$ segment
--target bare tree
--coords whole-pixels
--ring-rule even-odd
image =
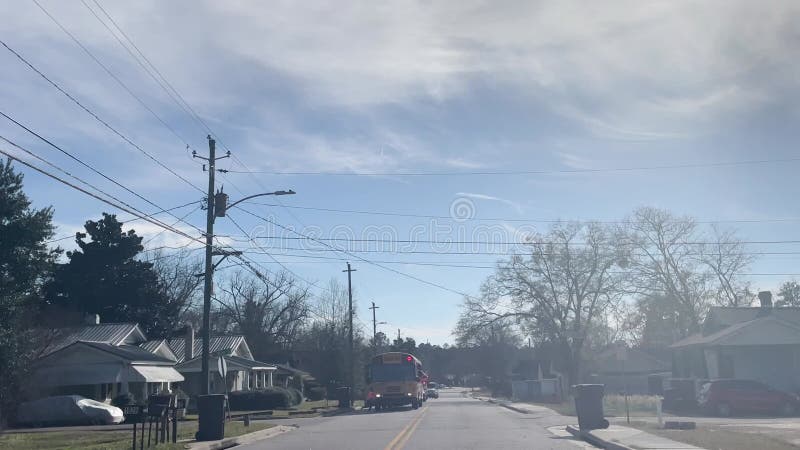
[[[710,305],[740,306],[749,303],[748,299],[752,296],[749,286],[740,273],[754,261],[745,251],[742,243],[732,231],[722,231],[714,226],[711,234],[703,233],[693,218],[685,216],[677,216],[665,210],[647,207],[636,209],[621,234],[626,236],[622,243],[629,250],[630,288],[631,293],[653,298],[673,302],[680,337],[699,331],[701,323]]]
[[[495,324],[512,320],[539,342],[548,342],[558,346],[563,357],[570,383],[576,382],[580,372],[582,354],[587,338],[595,322],[609,306],[619,301],[622,294],[622,274],[619,270],[619,262],[624,259],[620,254],[615,233],[610,229],[595,223],[567,223],[555,225],[547,234],[534,236],[530,242],[531,254],[529,258],[515,256],[506,264],[501,264],[494,275],[483,284],[479,298],[466,298],[456,332],[461,340]]]
[[[245,336],[256,358],[264,358],[274,351],[290,346],[297,337],[308,314],[308,305],[309,293],[307,287],[300,287],[294,278],[284,272],[260,278],[238,271],[220,285],[220,294],[216,298],[219,314],[229,320],[232,325],[230,331],[241,333]]]
[[[174,254],[168,255],[158,252],[153,255],[153,269],[157,274],[162,287],[171,302],[180,305],[179,319],[183,322],[191,322],[199,328],[199,324],[194,324],[194,316],[193,311],[201,297],[202,276],[197,276],[203,272],[203,262],[198,258],[190,256],[189,251],[182,251]]]
[[[714,303],[725,306],[747,306],[751,303],[754,296],[749,282],[743,279],[741,273],[753,263],[754,257],[746,253],[743,243],[732,230],[721,230],[715,224],[712,228],[713,241],[701,246],[701,255],[702,261],[712,272],[716,276],[718,284]]]
[[[699,248],[696,242],[703,240],[694,219],[687,217],[677,217],[665,210],[647,207],[643,207],[635,211],[625,230],[623,243],[630,251],[629,266],[631,270],[630,289],[633,293],[644,295],[658,294],[664,298],[674,299],[678,308],[678,322],[682,336],[697,331],[711,301],[713,276],[704,266],[698,254]]]

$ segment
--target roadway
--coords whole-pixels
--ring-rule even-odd
[[[297,423],[298,429],[272,438],[236,448],[241,450],[272,449],[287,449],[308,450],[318,449],[367,450],[383,449],[387,450],[446,449],[519,449],[523,448],[576,450],[588,446],[569,437],[554,435],[548,428],[568,424],[572,420],[556,414],[521,414],[496,405],[476,400],[454,389],[441,391],[439,399],[430,399],[417,410],[403,408],[379,413],[362,411],[331,417],[280,421],[281,424]]]

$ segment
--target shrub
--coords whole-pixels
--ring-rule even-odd
[[[111,400],[111,405],[116,407],[120,407],[128,405],[132,405],[135,404],[135,400],[133,396],[129,393],[123,393],[125,394],[120,394],[115,397]]]
[[[268,410],[280,408],[289,408],[292,404],[292,395],[285,389],[277,387],[263,389],[252,391],[237,391],[229,394],[230,409],[239,411],[256,410]]]
[[[303,394],[297,389],[290,387],[287,389],[290,394],[292,398],[292,406],[298,405],[302,403],[303,401]]]
[[[323,400],[326,395],[326,388],[319,386],[308,388],[305,390],[307,398],[311,401],[316,401]]]

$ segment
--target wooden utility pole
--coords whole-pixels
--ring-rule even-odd
[[[351,273],[357,270],[351,268],[349,261],[346,266],[348,268],[342,272],[347,272],[348,276],[348,308],[349,316],[348,336],[349,340],[348,353],[348,382],[351,390],[350,391],[351,396],[350,400],[352,403],[352,395],[355,383],[354,350],[353,316],[352,293],[352,280]]]
[[[380,308],[374,304],[376,303],[373,300],[372,305],[369,309],[373,310],[372,311],[373,319],[373,344],[377,346],[376,341],[377,331],[376,310]]]
[[[211,296],[213,288],[213,273],[214,269],[213,262],[213,245],[215,212],[215,164],[218,159],[223,159],[230,156],[230,152],[217,159],[215,149],[215,141],[209,134],[208,138],[209,148],[209,154],[208,158],[200,156],[193,151],[191,156],[208,161],[208,184],[206,209],[207,213],[205,253],[203,315],[201,383],[201,394],[210,394],[210,381],[209,377],[210,361],[210,350],[211,326],[210,322]],[[190,360],[194,355],[186,355],[186,360]],[[204,171],[207,168],[203,164]]]
[[[201,392],[204,394],[210,394],[210,381],[209,377],[210,363],[210,337],[211,339],[210,326],[211,298],[213,286],[213,257],[212,253],[213,247],[214,219],[215,221],[214,206],[215,170],[215,140],[208,136],[209,152],[209,156],[208,160],[209,166],[209,175],[207,195],[207,212],[205,258],[204,287],[203,314],[202,353],[201,377],[202,383]],[[186,355],[186,361],[190,360],[194,355]]]

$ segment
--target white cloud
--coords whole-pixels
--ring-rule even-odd
[[[485,194],[477,193],[461,192],[457,192],[455,195],[458,197],[463,197],[473,199],[492,201],[499,202],[507,205],[512,207],[518,213],[523,213],[522,205],[518,203],[508,199],[498,197]]]

